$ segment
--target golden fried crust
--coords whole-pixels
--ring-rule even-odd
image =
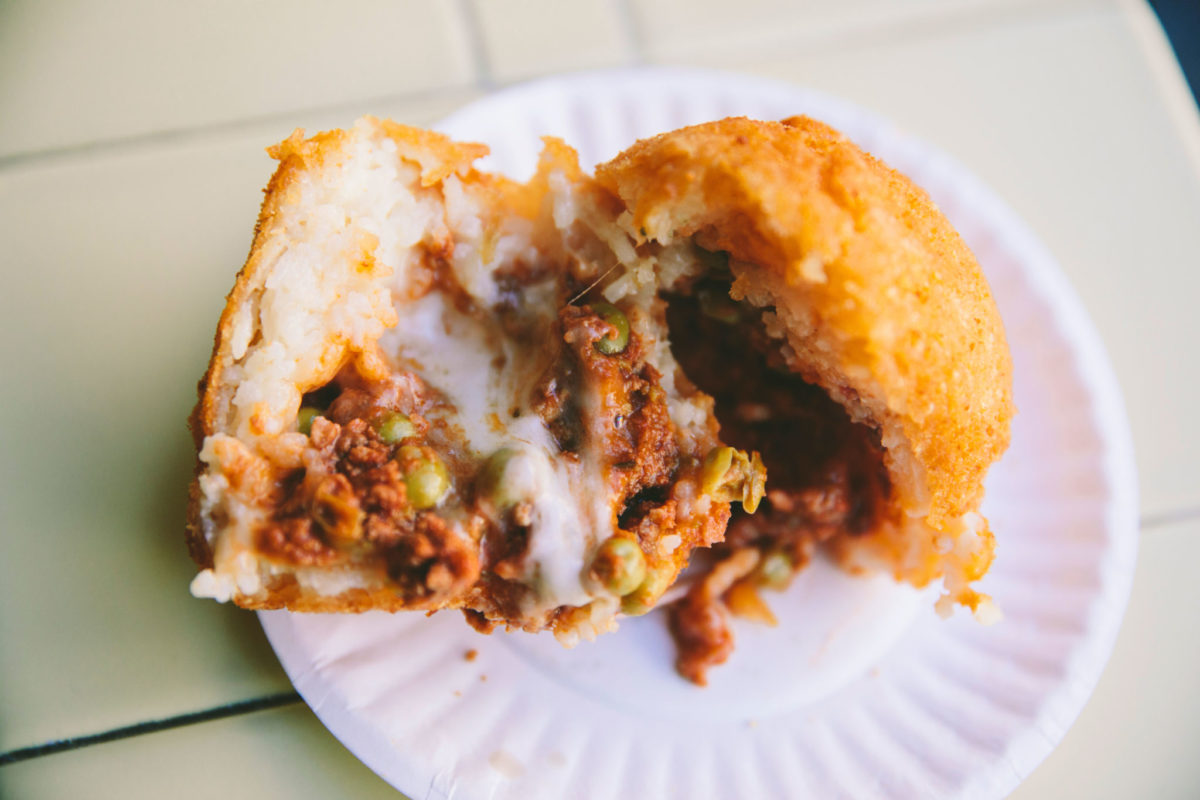
[[[268,155],[280,162],[266,188],[249,255],[229,294],[217,328],[211,358],[205,374],[197,384],[198,402],[187,421],[198,454],[205,438],[221,430],[234,389],[223,380],[223,373],[231,361],[231,343],[235,316],[261,288],[270,265],[271,245],[285,236],[276,221],[294,188],[305,175],[316,172],[327,159],[337,158],[354,134],[347,130],[332,130],[306,138],[303,130],[297,129],[286,140],[267,148]],[[439,133],[366,117],[363,122],[397,143],[406,157],[420,165],[422,187],[434,186],[456,171],[467,172],[473,161],[487,154],[486,145],[456,142]],[[190,487],[186,532],[190,554],[200,567],[212,567],[212,552],[203,532],[198,481],[204,467],[197,457],[193,481]],[[488,176],[496,193],[518,198],[522,188],[503,179]],[[339,364],[331,362],[327,370],[331,376]],[[344,353],[330,354],[338,362],[344,357]],[[472,176],[480,180],[485,179],[472,171]]]
[[[370,590],[360,589],[351,589],[338,595],[330,596],[301,591],[297,583],[288,576],[268,586],[263,594],[256,596],[234,595],[234,602],[240,607],[256,610],[268,610],[285,609],[292,611],[315,613],[362,613],[366,611],[379,610],[391,612],[413,610],[413,605],[405,601],[400,595],[388,588]]]
[[[631,229],[643,238],[664,242],[691,236],[705,248],[729,251],[733,260],[755,265],[739,275],[733,291],[753,297],[764,289],[785,317],[803,376],[825,388],[856,417],[879,425],[900,509],[940,529],[979,505],[985,472],[1007,447],[1012,413],[1011,363],[1000,318],[983,275],[969,249],[924,192],[829,127],[803,116],[776,123],[734,118],[683,129],[639,142],[596,170],[599,181],[622,199],[632,215]]]

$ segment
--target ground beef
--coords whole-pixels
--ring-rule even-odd
[[[331,401],[327,412],[313,420],[305,467],[292,472],[281,480],[280,501],[268,523],[260,527],[257,535],[259,550],[273,558],[300,566],[325,565],[348,559],[380,559],[398,590],[413,607],[432,606],[473,584],[480,571],[474,542],[451,529],[444,520],[432,511],[417,512],[408,501],[403,472],[395,459],[399,443],[383,442],[368,420],[390,409],[380,407],[377,396],[361,388],[347,388]],[[423,432],[429,426],[416,414],[409,415],[416,431]]]
[[[669,491],[679,467],[680,457],[658,372],[645,361],[646,345],[634,332],[622,353],[604,354],[595,348],[596,341],[615,334],[614,328],[586,305],[564,307],[554,328],[553,345],[558,348],[550,368],[532,388],[531,405],[555,440],[561,459],[596,459],[609,477],[610,500],[618,510],[631,503],[634,509],[622,516],[622,527],[635,532],[651,566],[658,560],[656,544],[660,537],[673,531],[678,523],[674,504],[668,502]],[[526,553],[529,532],[520,521],[529,514],[519,504],[483,538],[483,577],[468,602],[487,619],[518,619],[533,590],[527,584]],[[694,522],[692,539],[711,535],[710,527],[724,528],[725,516],[709,526],[704,525],[707,519]]]
[[[723,542],[713,547],[718,566],[760,553],[781,552],[789,557],[794,570],[808,562],[817,544],[839,533],[860,534],[873,528],[890,490],[877,431],[851,421],[847,413],[822,390],[788,370],[776,340],[769,339],[756,318],[761,312],[728,301],[728,285],[712,282],[699,284],[692,295],[670,297],[667,315],[674,355],[689,381],[713,397],[722,442],[742,450],[759,452],[767,469],[767,496],[753,515],[735,505]],[[733,636],[721,591],[714,591],[708,577],[670,609],[670,626],[678,651],[677,669],[684,677],[703,685],[706,669],[725,661],[733,647]]]
[[[560,359],[551,372],[538,383],[533,392],[532,408],[545,423],[559,450],[564,453],[576,453],[583,444],[585,432],[577,397],[580,390],[578,377],[573,360]]]
[[[498,621],[488,618],[483,612],[473,609],[463,609],[464,620],[476,631],[483,634],[491,634],[498,625]]]
[[[619,354],[604,354],[595,348],[596,341],[615,334],[614,328],[586,306],[569,306],[560,313],[560,322],[569,357],[563,359],[578,388],[576,392],[585,391],[593,398],[587,421],[593,447],[599,448],[604,464],[612,467],[614,486],[622,506],[626,498],[637,497],[653,487],[668,487],[673,480],[679,464],[678,447],[657,370],[645,361],[647,344],[635,333],[631,334],[626,349]]]
[[[676,668],[681,675],[699,685],[706,685],[707,670],[726,661],[734,648],[734,638],[729,619],[729,612],[721,598],[738,582],[746,578],[759,563],[760,558],[757,550],[743,549],[717,562],[691,586],[686,596],[669,608],[669,626],[677,647]]]
[[[479,565],[474,546],[449,527],[437,514],[423,512],[418,514],[409,531],[386,551],[388,575],[396,584],[410,606],[414,608],[434,607],[468,589],[479,577]]]
[[[681,600],[671,606],[669,612],[669,628],[677,649],[676,668],[681,675],[701,687],[707,684],[706,674],[708,669],[725,662],[734,649],[734,638],[729,623],[729,613],[720,602],[696,593],[690,593]]]
[[[258,536],[258,549],[270,557],[299,566],[323,566],[340,560],[342,553],[327,545],[314,533],[312,520],[306,516],[292,516],[277,519],[259,529]]]
[[[694,295],[671,297],[667,312],[673,353],[690,381],[714,398],[722,442],[737,448],[760,453],[767,470],[767,497],[753,516],[736,509],[726,540],[734,546],[757,545],[801,552],[809,541],[826,539],[835,532],[862,533],[872,528],[890,488],[877,431],[852,421],[844,410],[821,389],[788,370],[780,354],[778,341],[769,339],[753,316],[759,312],[733,307],[728,315],[705,314],[697,297],[727,295],[728,286],[700,285]]]
[[[344,425],[356,419],[368,419],[380,410],[376,394],[365,389],[353,388],[346,388],[339,393],[336,398],[329,403],[324,415],[328,419],[340,425]]]

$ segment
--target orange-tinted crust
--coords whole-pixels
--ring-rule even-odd
[[[808,327],[790,326],[804,378],[825,388],[857,418],[881,428],[893,483],[895,513],[923,518],[934,529],[946,529],[965,512],[979,508],[985,471],[1007,447],[1012,410],[1011,365],[1001,324],[987,285],[971,253],[924,192],[823,124],[796,117],[777,124],[734,119],[688,128],[638,143],[596,171],[615,217],[623,204],[630,210],[635,237],[667,241],[691,237],[708,249],[729,251],[737,264],[735,294],[767,293]],[[350,132],[334,131],[307,139],[299,132],[268,151],[281,162],[269,184],[249,257],[227,301],[190,425],[198,451],[206,437],[222,430],[233,389],[221,380],[230,358],[233,317],[263,285],[264,249],[276,231],[275,218],[298,179],[338,154]],[[430,188],[454,172],[473,184],[487,214],[546,219],[546,176],[553,166],[571,179],[581,178],[574,152],[558,141],[548,140],[541,172],[527,185],[470,170],[470,162],[487,151],[482,146],[457,144],[438,134],[371,120],[422,167],[422,185]],[[289,576],[254,598],[233,597],[243,607],[318,611],[401,610],[406,603],[390,590],[351,590],[332,598],[303,592]],[[213,559],[201,527],[198,484],[192,482],[187,544],[197,564],[210,567]],[[937,576],[941,566],[936,554],[929,552],[921,564],[910,564],[902,578],[921,584]],[[355,355],[343,341],[330,355],[329,374]],[[968,572],[971,579],[983,575],[991,558],[990,545]],[[883,538],[879,549],[903,551],[904,541]],[[969,589],[957,598],[971,606]]]
[[[632,229],[645,239],[671,240],[691,236],[708,249],[729,251],[733,259],[750,264],[733,287],[735,292],[764,288],[813,328],[807,332],[792,330],[803,377],[824,387],[856,417],[878,425],[889,450],[888,465],[902,510],[941,530],[981,502],[985,472],[1007,447],[1012,413],[1011,363],[1001,321],[983,275],[967,246],[924,192],[828,126],[803,116],[778,123],[734,118],[678,130],[639,142],[596,170],[598,180],[621,198],[632,213]]]
[[[263,284],[265,266],[263,259],[265,240],[277,234],[274,223],[280,208],[289,200],[289,192],[304,174],[317,171],[327,158],[336,158],[353,134],[345,130],[327,131],[305,139],[304,130],[298,129],[284,141],[267,148],[268,155],[280,162],[267,186],[247,261],[238,274],[219,321],[208,369],[197,385],[198,401],[189,417],[188,424],[198,454],[206,437],[219,431],[234,387],[225,386],[222,379],[224,370],[229,361],[233,322],[236,313]],[[421,166],[421,185],[428,187],[436,184],[456,171],[468,172],[473,161],[487,154],[488,148],[482,144],[458,143],[441,134],[368,117],[365,121],[404,147],[406,155]],[[198,480],[204,465],[197,458],[193,480],[190,487],[186,532],[189,553],[200,567],[212,567],[212,553],[202,529]],[[501,177],[486,176],[498,194],[506,193],[515,200],[521,196],[522,188]],[[347,356],[344,345],[330,368],[330,378]],[[471,171],[478,180],[486,179]]]

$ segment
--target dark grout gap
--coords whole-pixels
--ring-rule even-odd
[[[82,748],[88,746],[235,716],[265,710],[296,704],[302,701],[300,695],[293,691],[233,703],[156,720],[151,720],[98,733],[58,740],[8,751],[0,754],[0,767],[31,759]]]
[[[1196,102],[1200,105],[1200,5],[1193,0],[1149,0],[1149,4],[1155,13],[1165,33]]]

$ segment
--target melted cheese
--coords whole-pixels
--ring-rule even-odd
[[[528,544],[523,580],[535,590],[536,598],[524,612],[535,615],[562,605],[584,605],[607,593],[584,578],[594,548],[613,533],[613,514],[600,465],[593,459],[564,459],[541,418],[530,407],[531,390],[555,354],[551,348],[525,346],[506,335],[493,314],[474,316],[459,311],[441,292],[433,291],[417,300],[396,305],[398,323],[380,339],[380,346],[400,364],[415,371],[448,402],[427,415],[456,427],[470,453],[481,460],[504,447],[516,451],[505,467],[504,478],[511,491],[531,504]],[[540,309],[547,317],[531,321],[549,331],[553,305]]]
[[[585,605],[595,596],[583,585],[582,577],[593,538],[589,533],[590,525],[572,487],[573,482],[565,461],[552,459],[544,446],[524,446],[506,463],[503,480],[508,491],[527,500],[531,505],[526,581],[537,590],[537,602],[526,611],[536,612],[562,605]]]

